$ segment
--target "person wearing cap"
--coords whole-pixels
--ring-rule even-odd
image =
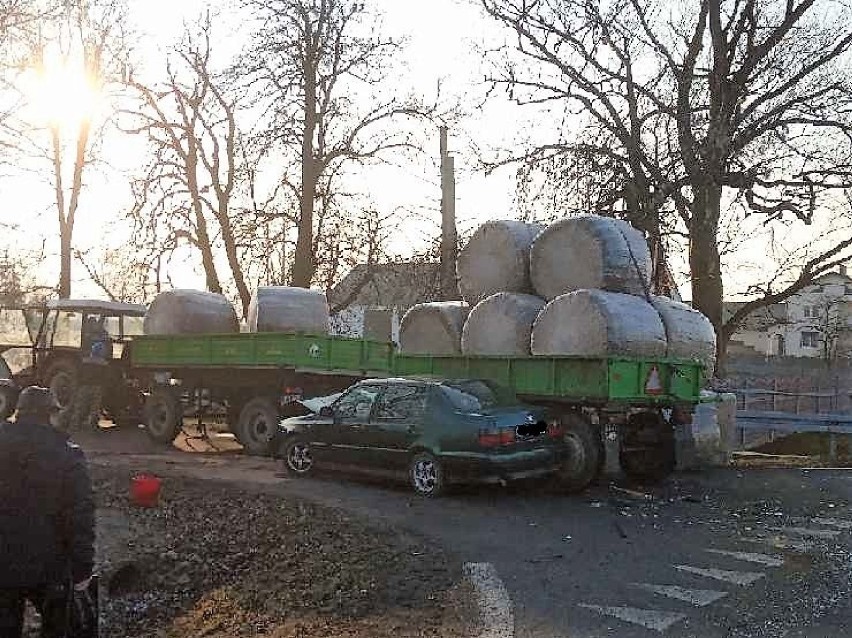
[[[23,390],[18,399],[16,421],[0,424],[0,638],[19,638],[22,634],[24,604],[29,599],[41,615],[42,637],[57,638],[67,636],[69,587],[85,591],[91,579],[94,555],[94,504],[91,484],[83,451],[49,423],[58,407],[49,389],[33,386]]]

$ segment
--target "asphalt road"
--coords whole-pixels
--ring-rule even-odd
[[[568,496],[550,491],[539,482],[502,488],[466,488],[434,501],[416,498],[403,486],[329,475],[308,479],[288,479],[277,476],[272,461],[234,456],[188,454],[118,455],[92,450],[93,463],[130,463],[154,471],[173,472],[250,484],[265,491],[302,496],[349,511],[354,515],[410,530],[435,540],[464,561],[492,564],[512,599],[516,638],[628,638],[648,636],[838,638],[852,635],[852,470],[717,470],[678,475],[662,486],[646,492],[632,485],[625,490],[603,482],[582,495]]]

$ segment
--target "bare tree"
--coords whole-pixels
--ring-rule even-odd
[[[317,205],[323,197],[322,189],[335,182],[327,177],[348,163],[363,163],[415,148],[412,135],[403,128],[399,120],[427,115],[433,111],[414,99],[395,95],[390,74],[399,43],[380,34],[380,22],[369,14],[360,0],[244,0],[244,4],[254,15],[259,25],[238,70],[254,95],[267,98],[261,100],[270,128],[262,134],[271,142],[270,151],[284,155],[288,168],[281,181],[298,203],[298,228],[290,281],[294,286],[309,287],[314,280],[317,266],[315,232]]]
[[[760,215],[767,224],[780,221],[810,224],[819,208],[852,184],[851,86],[845,64],[852,42],[849,10],[840,2],[805,0],[702,0],[692,3],[659,3],[652,0],[617,0],[609,4],[590,0],[480,0],[487,13],[515,32],[520,57],[505,64],[495,82],[506,86],[518,103],[560,105],[580,130],[532,151],[529,157],[570,162],[583,158],[599,167],[596,200],[619,209],[651,237],[669,227],[684,233],[688,246],[693,305],[709,317],[718,331],[719,361],[723,362],[728,338],[750,310],[790,297],[806,281],[848,258],[850,241],[843,239],[812,256],[791,284],[772,289],[724,323],[722,310],[723,288],[719,242],[720,221],[726,205],[741,204],[748,215]]]
[[[35,3],[30,25],[19,37],[14,70],[18,75],[29,74],[35,81],[46,85],[44,95],[22,96],[15,100],[14,122],[6,124],[15,131],[10,143],[23,164],[49,173],[59,230],[60,258],[59,297],[70,297],[73,236],[85,184],[84,175],[95,160],[102,133],[110,122],[111,113],[81,112],[75,122],[59,112],[68,91],[91,94],[105,99],[111,85],[119,80],[125,69],[124,0],[65,0],[61,2]],[[26,114],[20,109],[27,106],[35,110],[46,109],[50,112],[41,118]],[[69,76],[78,76],[79,84],[63,89],[59,82],[66,83]],[[26,104],[35,101],[42,104]]]
[[[236,103],[224,89],[224,81],[215,73],[211,63],[211,18],[208,13],[197,35],[188,36],[167,64],[166,79],[162,85],[150,87],[135,81],[130,82],[142,97],[142,109],[130,115],[136,122],[127,129],[134,134],[146,134],[153,151],[147,174],[134,184],[137,200],[134,214],[137,224],[158,234],[160,227],[165,227],[166,236],[160,238],[163,250],[173,250],[184,241],[196,248],[201,254],[208,290],[221,293],[223,288],[216,266],[216,239],[221,239],[244,315],[248,312],[250,294],[239,257],[233,218],[232,202],[237,185],[239,135],[236,118]]]

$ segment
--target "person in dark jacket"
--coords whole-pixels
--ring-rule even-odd
[[[91,579],[94,555],[94,504],[91,485],[84,455],[65,435],[49,424],[57,406],[48,389],[30,386],[22,391],[18,401],[16,422],[0,424],[0,638],[19,638],[22,634],[22,623],[25,600],[31,600],[41,616],[42,636],[46,638],[63,637],[66,633],[69,587],[84,590]]]

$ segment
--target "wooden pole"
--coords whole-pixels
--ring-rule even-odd
[[[455,300],[460,298],[456,276],[457,242],[457,234],[455,214],[455,193],[454,158],[448,153],[448,130],[446,126],[440,126],[441,188],[442,195],[441,200],[442,228],[440,273],[441,289],[442,300]]]

